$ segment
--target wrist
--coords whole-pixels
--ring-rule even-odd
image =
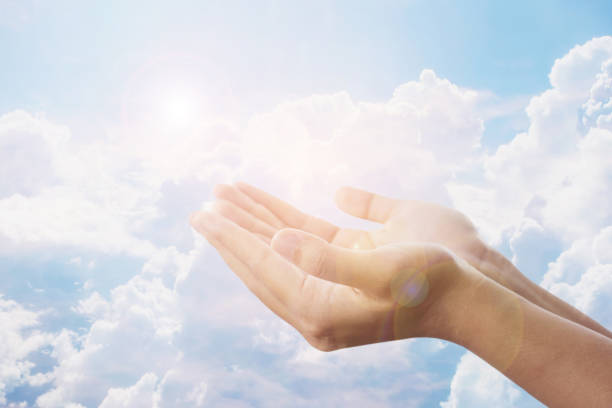
[[[490,280],[467,262],[460,258],[455,258],[456,270],[454,274],[454,278],[446,288],[444,293],[429,307],[427,317],[423,323],[423,336],[437,338],[454,342],[461,345],[462,333],[465,324],[463,320],[476,313],[473,301],[481,286],[487,284]]]
[[[487,246],[482,253],[483,255],[479,264],[476,268],[489,277],[503,286],[530,302],[548,311],[586,327],[599,333],[609,338],[612,338],[612,332],[572,306],[568,304],[527,278],[510,261],[497,251]]]
[[[520,348],[524,322],[524,309],[525,300],[520,296],[481,274],[475,273],[466,275],[466,284],[461,293],[461,304],[451,309],[447,315],[448,323],[445,329],[446,340],[450,341],[462,346],[487,360],[492,365],[502,372],[510,365],[518,353]]]
[[[499,252],[493,248],[483,243],[482,255],[479,262],[475,267],[485,275],[502,286],[532,302],[537,304],[541,294],[540,287],[530,280],[519,271],[514,264]]]

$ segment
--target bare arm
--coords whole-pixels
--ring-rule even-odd
[[[612,341],[606,337],[537,306],[487,278],[484,282],[473,286],[473,292],[468,296],[469,307],[459,311],[450,319],[456,326],[441,336],[467,348],[482,358],[547,406],[556,407],[612,407]]]
[[[527,278],[508,260],[498,252],[491,248],[487,247],[483,255],[479,261],[475,262],[478,269],[482,271],[486,271],[488,275],[498,282],[502,282],[502,285],[515,292],[534,304],[554,314],[590,329],[612,340],[612,332],[588,316],[538,285]]]

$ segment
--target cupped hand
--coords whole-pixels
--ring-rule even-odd
[[[249,212],[241,212],[226,202],[216,201],[209,210],[194,212],[190,222],[218,251],[230,267],[246,285],[266,306],[298,330],[314,347],[324,351],[390,340],[421,336],[447,338],[448,312],[461,304],[460,288],[469,286],[470,269],[464,268],[466,264],[440,245],[423,243],[413,244],[408,243],[381,245],[371,249],[349,249],[331,243],[313,234],[295,229],[282,229],[269,239],[272,230],[277,231],[267,223],[281,221],[263,207],[251,208]],[[239,224],[252,223],[246,229],[222,215],[228,212],[228,205],[235,211],[232,218],[241,218]],[[247,213],[259,216],[246,217]]]
[[[371,231],[340,228],[324,220],[304,213],[284,201],[248,184],[240,182],[233,185],[217,185],[213,191],[219,200],[217,204],[220,212],[243,227],[257,234],[262,240],[269,242],[278,231],[284,228],[293,228],[316,235],[332,244],[346,248],[361,249],[372,249],[392,243],[429,243],[442,245],[469,263],[483,274],[521,295],[529,299],[533,298],[528,280],[501,255],[488,246],[481,240],[473,223],[460,212],[443,206],[416,200],[397,200],[350,187],[343,187],[336,192],[335,201],[340,210],[354,216],[382,224],[382,228]]]

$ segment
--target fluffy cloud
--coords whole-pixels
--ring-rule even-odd
[[[53,184],[58,182],[55,157],[57,153],[68,140],[70,136],[68,129],[53,124],[43,118],[35,118],[23,111],[17,111],[0,116],[0,152],[2,152],[2,159],[0,163],[0,174],[4,175],[0,181],[0,199],[15,194],[20,194],[28,196],[39,192],[42,187]]]
[[[355,184],[392,195],[417,196],[442,201],[446,201],[446,193],[442,185],[451,175],[452,171],[480,153],[479,146],[483,130],[483,113],[478,108],[487,95],[473,90],[461,88],[438,76],[432,70],[423,70],[418,81],[412,81],[399,86],[388,101],[377,103],[355,101],[346,93],[319,95],[280,105],[271,112],[254,116],[248,123],[241,146],[245,160],[242,172],[264,185],[270,185],[272,180],[281,186],[292,186],[284,193],[308,207],[317,199],[329,201],[335,189],[342,184]]]
[[[169,370],[161,380],[153,373],[146,373],[132,386],[125,388],[111,388],[102,402],[99,407],[101,408],[138,407],[148,408],[173,407],[199,407],[203,406],[206,396],[207,390],[207,386],[206,382],[199,382],[195,381],[195,386],[189,381],[185,381],[182,374],[176,370]]]
[[[302,406],[336,406],[353,402],[362,406],[386,406],[407,403],[398,395],[420,395],[411,400],[414,406],[447,384],[430,371],[406,372],[427,367],[428,358],[447,349],[437,345],[418,356],[412,342],[398,342],[323,354],[309,347],[296,331],[268,311],[224,265],[217,253],[187,226],[187,214],[206,200],[213,183],[244,177],[322,216],[336,216],[330,203],[333,190],[343,184],[353,184],[393,196],[413,197],[453,203],[468,213],[491,240],[506,240],[516,263],[549,289],[609,324],[601,310],[609,310],[610,268],[610,213],[601,197],[610,189],[612,141],[609,125],[612,57],[610,38],[601,38],[577,47],[555,63],[550,75],[552,88],[531,100],[527,109],[530,127],[487,157],[479,145],[490,108],[484,109],[490,94],[460,87],[426,69],[418,79],[399,86],[389,100],[375,103],[355,100],[345,92],[301,98],[250,118],[243,126],[209,118],[181,131],[184,137],[177,139],[173,130],[152,121],[112,130],[105,140],[76,142],[67,129],[21,111],[0,116],[0,170],[16,175],[0,182],[0,239],[2,253],[33,253],[42,249],[67,247],[92,253],[137,255],[144,263],[110,292],[78,284],[82,299],[71,308],[89,322],[82,331],[58,330],[53,339],[40,334],[51,346],[55,367],[44,379],[52,381],[35,402],[41,407],[124,406]],[[468,354],[460,360],[445,407],[489,405],[509,406],[535,403],[483,362]],[[11,367],[22,367],[0,378],[4,394],[17,384],[33,381],[26,355],[46,343],[33,341],[32,349],[5,348]],[[12,329],[14,344],[40,335],[29,331],[38,316],[7,302],[6,308],[24,314],[23,325]],[[461,182],[464,170],[485,174],[482,181]],[[356,390],[366,377],[377,379]]]
[[[87,333],[81,337],[73,333],[63,332],[55,342],[54,355],[58,364],[53,371],[53,380],[54,388],[39,397],[36,403],[42,407],[56,407],[63,406],[70,402],[91,406],[98,403],[110,388],[142,376],[148,370],[163,374],[181,357],[179,351],[172,343],[173,335],[182,328],[176,309],[176,297],[172,290],[164,285],[161,277],[155,273],[155,268],[145,268],[142,274],[136,275],[125,284],[114,288],[108,301],[95,292],[80,303],[77,310],[87,314],[93,321]],[[140,390],[144,385],[135,388]]]
[[[477,152],[484,123],[476,107],[486,96],[475,91],[461,88],[425,69],[419,80],[400,85],[388,101],[377,103],[355,101],[347,94],[318,95],[282,104],[271,112],[254,115],[242,129],[223,120],[202,120],[181,131],[181,139],[174,137],[177,129],[168,129],[153,120],[112,129],[103,141],[74,141],[68,129],[22,111],[6,114],[0,118],[0,170],[11,175],[0,183],[0,236],[3,252],[63,247],[87,249],[109,253],[126,253],[147,257],[157,245],[179,244],[186,251],[189,239],[177,227],[186,214],[176,209],[182,204],[203,199],[193,190],[206,191],[215,182],[255,175],[263,186],[292,186],[284,192],[308,205],[317,200],[330,202],[331,192],[341,184],[359,182],[362,186],[382,189],[391,195],[398,191],[444,201],[447,195],[441,186],[453,170]]]
[[[45,373],[32,374],[31,370],[36,365],[30,359],[32,353],[40,350],[51,343],[51,335],[35,329],[39,324],[40,313],[34,312],[26,309],[15,301],[5,299],[0,295],[0,325],[2,332],[0,339],[0,404],[4,405],[8,403],[6,397],[15,387],[26,384],[37,385],[43,384],[49,380]]]
[[[490,241],[500,242],[505,231],[516,229],[525,215],[533,218],[568,242],[585,235],[596,233],[602,225],[612,223],[612,216],[602,197],[612,188],[610,174],[612,164],[609,159],[612,142],[612,134],[605,126],[612,90],[609,84],[609,72],[612,59],[612,37],[601,37],[576,47],[555,62],[550,74],[552,88],[532,98],[527,108],[530,124],[527,132],[518,134],[512,141],[499,147],[493,155],[486,157],[483,166],[486,180],[478,185],[455,182],[447,184],[455,205],[475,219]]]
[[[542,285],[553,293],[592,317],[608,328],[612,328],[612,318],[608,312],[612,306],[612,260],[609,255],[612,250],[612,226],[608,226],[600,231],[595,237],[577,241],[568,249],[562,253],[556,261],[552,263],[543,279]]]
[[[139,379],[137,383],[130,387],[124,388],[110,388],[107,395],[99,407],[101,408],[122,407],[142,407],[142,408],[155,406],[155,390],[158,379],[156,375],[152,373],[146,373]]]
[[[69,143],[71,139],[69,129],[54,124],[42,117],[35,117],[23,111],[16,111],[0,117],[0,170],[7,175],[0,183],[0,250],[4,253],[24,252],[49,248],[68,247],[112,253],[126,252],[141,256],[150,253],[153,247],[149,242],[136,238],[133,233],[140,220],[150,218],[154,199],[143,184],[131,178],[125,163],[117,165],[113,159],[114,153],[112,148],[93,145],[84,147],[76,143]]]
[[[457,370],[450,387],[450,394],[447,400],[439,404],[443,408],[454,408],[467,407],[474,408],[495,406],[500,408],[523,407],[542,407],[537,401],[531,398],[498,371],[473,354],[468,352],[461,357]]]

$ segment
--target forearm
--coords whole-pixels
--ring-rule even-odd
[[[466,294],[465,303],[470,306],[455,309],[449,320],[452,324],[447,339],[467,348],[485,360],[546,405],[557,407],[574,407],[578,406],[601,407],[612,407],[612,340],[543,309],[487,278],[476,280]]]
[[[504,286],[520,295],[530,302],[552,313],[590,329],[612,339],[612,332],[585,314],[544,289],[527,278],[508,260],[498,252],[492,249],[488,249],[479,266],[478,269],[486,270],[488,275],[496,281]]]

